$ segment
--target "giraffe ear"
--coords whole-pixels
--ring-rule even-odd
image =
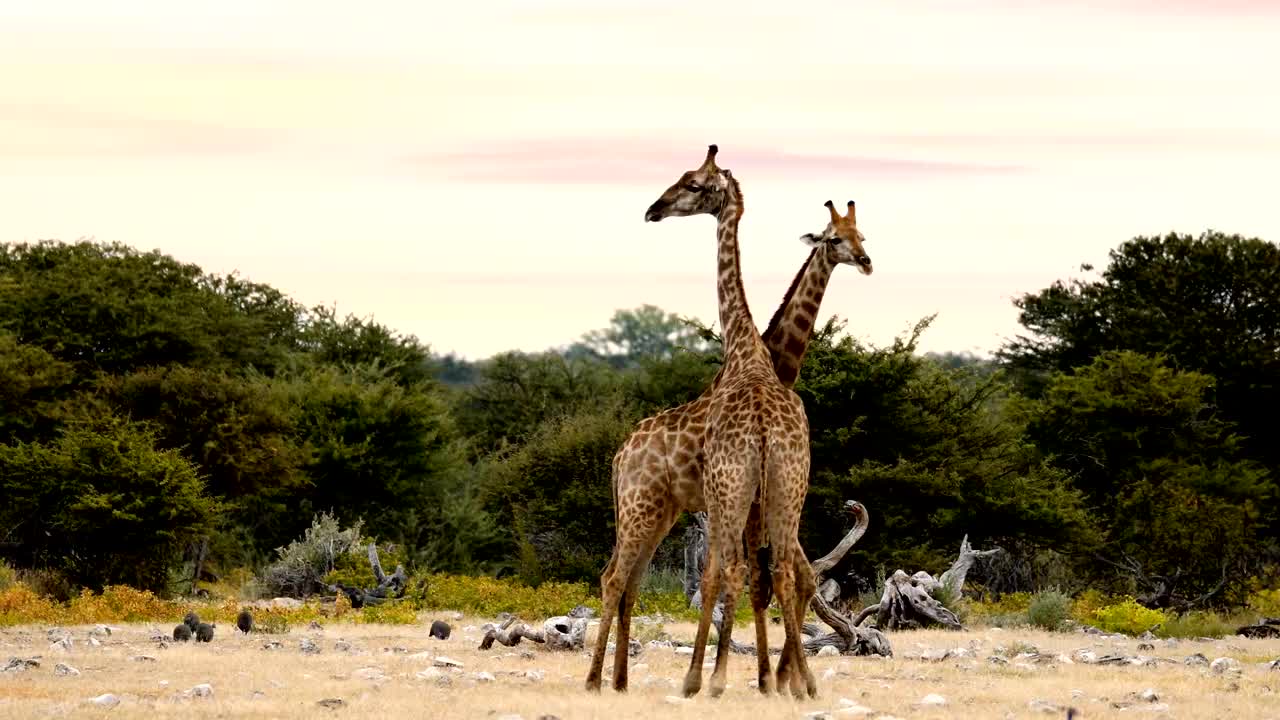
[[[816,247],[822,244],[822,238],[818,235],[811,233],[807,233],[800,236],[800,241],[805,244],[811,247]]]

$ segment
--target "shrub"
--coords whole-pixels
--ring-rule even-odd
[[[67,605],[63,621],[73,624],[85,624],[101,622],[133,622],[163,618],[175,612],[176,603],[164,600],[146,590],[138,590],[124,586],[109,586],[99,595],[90,590],[86,590]]]
[[[1280,617],[1280,588],[1254,591],[1248,595],[1247,603],[1250,610],[1265,617]]]
[[[141,425],[113,416],[104,416],[70,425],[53,441],[0,446],[0,525],[11,529],[11,539],[30,556],[26,563],[58,569],[79,585],[95,588],[121,583],[162,592],[167,585],[169,568],[178,561],[187,541],[208,530],[220,506],[204,493],[204,485],[195,467],[175,451],[155,449],[155,434]]]
[[[1050,631],[1057,631],[1068,617],[1071,604],[1071,599],[1062,592],[1055,590],[1048,590],[1036,594],[1031,600],[1027,609],[1027,616],[1030,623],[1035,626]]]
[[[1094,589],[1089,589],[1080,593],[1072,603],[1070,614],[1072,619],[1083,624],[1092,624],[1095,620],[1095,613],[1102,608],[1118,601],[1118,599],[1109,597]]]
[[[1233,635],[1240,623],[1233,623],[1227,618],[1217,613],[1209,611],[1191,611],[1179,615],[1168,617],[1165,621],[1155,632],[1158,636],[1169,638],[1220,637]]]
[[[0,626],[58,622],[60,608],[53,602],[37,593],[25,584],[16,583],[0,591]]]
[[[345,555],[363,545],[360,533],[361,524],[358,520],[343,531],[334,515],[322,512],[313,519],[312,526],[305,531],[302,539],[293,541],[286,547],[276,549],[280,559],[265,568],[258,581],[270,594],[293,597],[303,597],[314,592],[324,578],[335,569],[335,565]]]
[[[1166,622],[1170,618],[1163,612],[1149,609],[1139,604],[1132,597],[1125,597],[1122,602],[1104,607],[1094,612],[1095,623],[1098,628],[1108,632],[1136,635],[1153,630]]]
[[[370,605],[362,607],[360,612],[353,617],[354,622],[369,624],[392,624],[409,625],[417,623],[417,613],[409,603],[391,601],[377,605]]]
[[[14,585],[18,582],[17,571],[15,570],[4,561],[0,559],[0,591],[5,590]]]

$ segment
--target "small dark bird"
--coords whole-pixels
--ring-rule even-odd
[[[200,620],[197,614],[193,611],[189,611],[183,619],[183,623],[187,625],[190,631],[194,633],[197,627],[200,623]]]
[[[201,622],[196,626],[195,635],[197,641],[204,642],[209,642],[213,639],[214,631],[214,626]]]
[[[184,623],[176,625],[173,631],[173,639],[176,641],[186,642],[191,640],[192,636],[192,632],[189,626]]]
[[[451,627],[446,623],[437,619],[431,624],[430,631],[430,637],[442,640],[447,640],[451,632]]]
[[[250,612],[246,609],[242,609],[237,617],[236,624],[237,628],[242,632],[247,634],[251,632],[253,628],[253,618]]]

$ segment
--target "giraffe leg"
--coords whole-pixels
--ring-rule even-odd
[[[615,644],[613,675],[613,686],[615,691],[623,692],[627,690],[630,634],[632,613],[638,593],[640,584],[657,547],[670,531],[678,513],[669,507],[648,538],[631,570],[619,609],[618,634]]]
[[[794,610],[795,592],[794,593],[795,577],[794,567],[789,561],[788,553],[783,552],[781,558],[775,558],[773,577],[775,592],[782,610],[782,617],[785,629],[785,638],[776,671],[776,686],[779,692],[792,684],[792,675],[794,671],[795,649],[799,629],[796,625],[796,614]]]
[[[703,572],[701,586],[702,608],[693,647],[693,653],[683,686],[683,696],[692,697],[701,689],[702,679],[702,667],[705,657],[705,651],[714,608],[721,589],[721,555],[717,541],[720,533],[716,532],[720,520],[718,511],[712,509],[709,513],[708,553],[707,564]]]
[[[808,561],[801,547],[797,545],[795,555],[797,559],[796,566],[797,615],[797,627],[803,627],[804,617],[817,588],[816,580],[811,565]],[[809,666],[802,642],[797,638],[796,648],[797,654],[795,659],[798,666],[797,677],[802,677],[805,685],[805,690],[809,698],[816,698],[818,693],[816,680]]]
[[[723,619],[717,641],[717,654],[711,680],[710,692],[713,697],[719,697],[725,689],[731,638],[737,606],[747,571],[747,564],[744,557],[741,531],[731,534],[727,528],[720,544],[724,558],[724,590]]]
[[[634,535],[643,527],[642,518],[638,517],[626,506],[619,508],[617,520],[617,539],[613,555],[601,579],[602,611],[590,667],[586,682],[586,690],[597,693],[601,688],[604,655],[607,649],[608,639],[615,616],[619,616],[626,588],[640,556],[641,545]]]
[[[610,561],[601,577],[602,611],[591,662],[585,685],[587,691],[596,692],[600,691],[604,654],[607,648],[608,639],[616,610],[619,605],[624,585],[619,575],[619,558],[627,554],[620,535]]]
[[[755,503],[749,516],[748,524],[746,553],[749,563],[752,607],[755,622],[757,657],[757,679],[758,689],[761,694],[768,695],[773,691],[773,681],[768,650],[767,608],[772,595],[771,571],[769,566],[770,558],[770,548],[761,546],[764,534],[763,522],[760,506]]]

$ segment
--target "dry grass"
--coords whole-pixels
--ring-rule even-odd
[[[1237,637],[1211,642],[1157,643],[1153,655],[1179,661],[1154,667],[1106,667],[1058,663],[1040,666],[994,665],[987,660],[997,646],[1029,643],[1052,655],[1090,646],[1098,653],[1136,653],[1137,640],[1111,641],[1088,636],[1024,631],[921,632],[893,634],[896,659],[816,657],[809,660],[820,681],[820,699],[797,702],[782,697],[762,698],[746,684],[754,676],[754,659],[737,655],[730,659],[730,688],[719,701],[702,694],[689,702],[670,703],[689,660],[667,648],[650,648],[632,662],[631,693],[590,695],[582,689],[589,657],[584,653],[555,653],[531,644],[477,651],[480,620],[457,620],[452,638],[443,642],[428,639],[425,626],[329,625],[321,632],[298,628],[285,635],[240,635],[224,624],[211,644],[178,644],[162,649],[150,640],[151,624],[122,625],[99,648],[87,644],[89,626],[71,628],[75,642],[69,651],[50,649],[44,627],[19,627],[0,630],[0,666],[11,656],[41,656],[40,668],[0,675],[0,718],[75,717],[147,718],[306,717],[478,718],[517,715],[533,720],[547,714],[563,718],[708,718],[801,718],[811,711],[839,709],[841,698],[902,718],[1000,718],[1062,717],[1065,713],[1042,713],[1028,707],[1034,699],[1079,709],[1081,718],[1121,718],[1135,715],[1184,718],[1280,718],[1280,672],[1262,669],[1258,663],[1280,657],[1280,641],[1253,641]],[[1182,665],[1182,659],[1198,651],[1209,657],[1232,656],[1245,666],[1238,677]],[[415,675],[444,654],[466,665],[447,688]],[[1121,711],[1111,705],[1152,687],[1169,709],[1161,714],[1148,702]],[[922,649],[974,648],[976,657],[930,662],[918,658]],[[106,710],[85,703],[103,692],[120,696],[120,705]],[[937,709],[915,706],[929,692],[943,695],[949,703]],[[201,682],[213,685],[212,698],[187,698],[183,693]],[[54,675],[58,661],[77,667],[82,674],[71,678]],[[694,627],[682,623],[665,629],[677,638],[690,638]],[[302,638],[314,639],[323,651],[311,656],[299,651]],[[316,704],[324,698],[342,698],[344,706],[332,711]],[[480,670],[494,674],[496,681],[481,684],[473,678]],[[523,677],[526,670],[542,670],[542,681]],[[277,639],[284,648],[266,651],[263,645]],[[350,651],[335,649],[339,640],[350,644]],[[155,657],[154,661],[132,660],[137,654]]]

